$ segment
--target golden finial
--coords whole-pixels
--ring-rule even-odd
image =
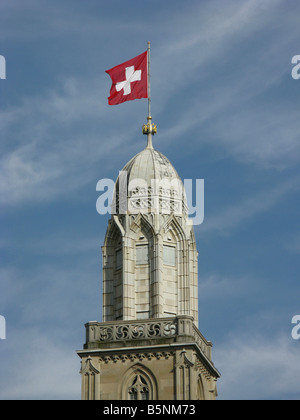
[[[143,125],[142,130],[144,132],[142,133],[146,135],[150,134],[154,134],[153,135],[157,133],[157,126],[151,122],[153,117],[149,116],[147,118],[148,123]]]

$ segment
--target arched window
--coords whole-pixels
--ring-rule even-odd
[[[120,384],[120,400],[157,400],[157,384],[156,380],[151,371],[144,366],[138,363],[128,369],[128,371],[124,374],[122,382]]]
[[[149,384],[148,384],[146,379],[141,374],[137,374],[134,378],[129,388],[128,389],[128,399],[133,400],[149,400]]]
[[[135,278],[135,299],[136,319],[145,319],[150,318],[150,273],[149,250],[149,244],[146,235],[141,231],[139,235],[139,238],[136,242],[136,255]]]

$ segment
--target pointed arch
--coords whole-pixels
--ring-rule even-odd
[[[129,235],[135,239],[137,234],[139,233],[142,228],[150,239],[151,238],[155,236],[155,231],[152,225],[147,219],[145,215],[141,213],[138,214],[138,215],[134,217],[130,226],[130,231],[131,235]]]
[[[104,242],[103,248],[111,245],[112,242],[116,240],[116,238],[121,238],[125,235],[125,231],[118,218],[118,216],[113,215],[111,219],[109,221],[105,237]]]
[[[185,230],[180,221],[174,214],[171,214],[165,221],[160,230],[160,234],[163,239],[163,281],[164,313],[165,316],[183,315],[181,314],[189,315],[189,299],[190,295],[189,282],[189,271],[188,267],[189,259],[189,250],[188,239]]]
[[[130,259],[133,268],[131,285],[133,285],[133,291],[135,299],[134,305],[135,317],[137,319],[145,319],[153,316],[153,290],[152,292],[154,277],[153,269],[155,265],[154,261],[155,237],[155,232],[152,225],[144,214],[139,213],[131,223],[128,236],[129,238],[128,242],[127,255]]]
[[[103,278],[103,321],[110,321],[116,319],[122,319],[123,315],[122,302],[122,279],[123,275],[122,271],[123,263],[123,242],[124,230],[117,216],[112,216],[109,222],[102,250]]]
[[[84,365],[82,361],[82,366],[80,371],[82,380],[82,399],[87,400],[96,400],[100,398],[100,371],[94,366],[92,362],[92,358],[90,356],[84,361]]]
[[[128,369],[125,373],[119,390],[119,393],[121,400],[137,399],[140,400],[142,399],[155,400],[157,399],[158,392],[157,383],[156,379],[152,372],[145,365],[138,363]]]
[[[82,374],[91,373],[95,374],[99,374],[101,372],[93,365],[92,360],[93,359],[89,356],[88,356],[81,368],[80,373]]]
[[[161,228],[160,229],[159,233],[164,237],[164,236],[172,227],[172,232],[174,232],[176,236],[178,241],[186,240],[187,239],[184,230],[174,214],[171,214],[165,221]]]

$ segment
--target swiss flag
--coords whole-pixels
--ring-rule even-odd
[[[106,71],[110,76],[112,80],[112,85],[110,91],[110,95],[108,98],[109,105],[116,105],[126,101],[148,97],[148,86],[147,63],[147,50],[145,52],[130,60],[129,60]]]

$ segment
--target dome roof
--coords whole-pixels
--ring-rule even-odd
[[[117,209],[120,209],[121,201],[126,200],[126,209],[129,209],[132,214],[143,210],[147,212],[152,211],[156,203],[158,206],[158,212],[163,213],[178,212],[178,214],[186,213],[187,208],[186,203],[184,187],[180,177],[175,169],[168,159],[160,152],[154,149],[149,141],[147,147],[135,156],[125,165],[116,182],[116,199]],[[123,186],[123,196],[120,190],[120,186]]]
[[[152,179],[161,180],[168,179],[170,182],[175,179],[181,181],[180,177],[175,169],[168,159],[160,152],[152,148],[145,148],[145,149],[132,158],[124,167],[122,171],[126,171],[128,175],[128,182],[134,179],[141,179],[145,181],[150,185]]]

